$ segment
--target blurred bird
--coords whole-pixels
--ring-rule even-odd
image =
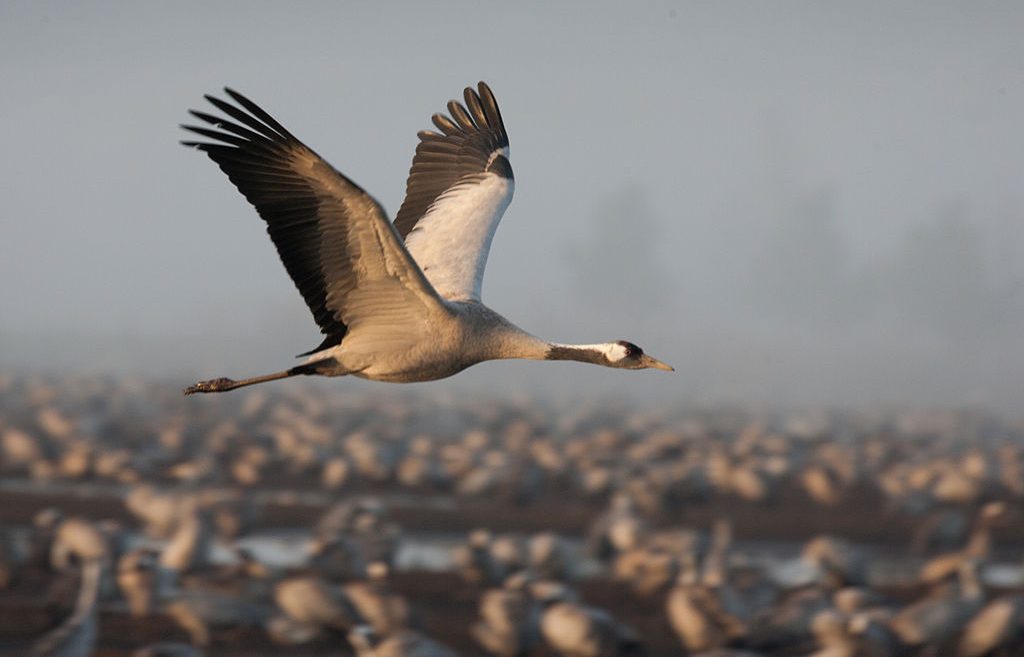
[[[637,546],[648,529],[648,523],[639,513],[633,500],[626,494],[618,493],[611,498],[610,508],[595,520],[588,532],[588,548],[591,554],[600,559],[609,559],[622,552]]]
[[[835,588],[851,585],[861,585],[867,583],[868,569],[868,558],[862,549],[847,540],[827,535],[818,535],[808,541],[803,548],[801,558],[821,569],[824,583]]]
[[[274,598],[278,606],[284,614],[296,622],[315,626],[319,626],[347,632],[363,620],[342,591],[316,576],[294,576],[279,582],[275,588]]]
[[[175,531],[182,509],[186,502],[183,496],[170,492],[162,492],[148,484],[142,484],[133,488],[124,499],[125,505],[132,514],[144,523],[144,531],[153,538],[168,538]]]
[[[52,567],[52,554],[58,528],[64,519],[63,513],[58,509],[51,507],[47,507],[36,513],[33,519],[29,540],[28,561],[33,565],[48,568]]]
[[[472,635],[483,648],[497,657],[517,657],[528,654],[539,640],[539,606],[526,588],[527,576],[513,576],[508,579],[502,587],[485,591],[481,597],[479,604],[480,621],[470,628]]]
[[[984,593],[977,578],[977,561],[965,561],[960,564],[958,572],[959,578],[958,586],[940,590],[925,598],[905,607],[892,618],[891,627],[899,637],[903,643],[913,646],[938,643],[952,637],[964,627],[974,614],[980,610],[984,602]]]
[[[500,583],[509,573],[507,564],[500,561],[498,556],[494,554],[495,539],[491,532],[485,529],[479,528],[469,532],[466,543],[455,547],[452,553],[453,563],[464,581],[470,584],[488,586]],[[523,567],[521,561],[518,566]]]
[[[456,653],[446,646],[414,630],[406,629],[386,637],[379,636],[371,627],[361,624],[348,633],[348,639],[355,650],[357,657],[456,657]]]
[[[51,549],[51,564],[58,571],[69,567],[75,558],[82,563],[93,560],[98,560],[108,565],[111,558],[111,550],[107,538],[95,523],[80,517],[71,517],[57,524],[54,540]]]
[[[848,615],[868,611],[874,613],[888,612],[884,598],[877,592],[867,587],[849,586],[838,590],[832,596],[833,604],[838,611]]]
[[[35,657],[88,657],[93,653],[99,633],[99,617],[98,602],[101,579],[104,568],[104,561],[98,558],[93,558],[81,563],[81,580],[74,610],[70,616],[59,626],[37,641],[32,647],[31,654]]]
[[[144,617],[152,612],[155,600],[158,574],[157,569],[156,554],[151,550],[143,548],[137,548],[129,551],[120,558],[117,564],[116,582],[128,605],[130,614],[135,617]]]
[[[195,507],[183,514],[175,531],[171,538],[161,551],[159,557],[160,574],[161,580],[158,586],[163,593],[176,586],[181,575],[193,569],[200,568],[209,563],[212,546],[212,534],[204,512]]]
[[[363,622],[370,625],[378,635],[386,636],[409,626],[413,616],[412,609],[404,597],[393,592],[388,583],[389,569],[386,563],[374,561],[367,566],[367,580],[351,582],[342,586],[342,592]]]
[[[1008,649],[1007,654],[1022,654],[1013,649],[1024,652],[1024,595],[1009,595],[994,600],[978,613],[966,626],[959,643],[958,656],[963,657],[981,657],[994,653],[998,648]]]
[[[855,613],[848,622],[848,629],[857,646],[857,657],[903,657],[908,653],[908,649],[901,641],[883,618],[876,618],[874,611]]]
[[[624,583],[640,596],[648,596],[660,591],[669,586],[678,573],[682,561],[693,555],[687,553],[679,554],[659,545],[642,545],[627,550],[617,555],[612,564],[611,574],[614,579]]]
[[[578,603],[565,594],[566,589],[559,587],[549,587],[550,595],[537,596],[543,607],[540,617],[540,630],[543,640],[555,653],[568,657],[614,657],[644,654],[643,647],[633,629],[618,622],[605,610],[587,606]]]
[[[811,622],[811,630],[819,649],[809,657],[857,657],[857,647],[847,627],[847,623],[842,615],[832,610],[824,610],[815,615]]]
[[[670,590],[666,599],[666,613],[670,625],[686,649],[692,652],[724,647],[744,636],[748,628],[745,614],[735,612],[718,594],[717,587],[698,581],[698,572],[694,559],[691,555],[685,560],[683,570],[675,587]]]
[[[577,561],[570,547],[564,539],[555,532],[542,532],[531,537],[527,543],[527,550],[529,567],[538,577],[563,580],[572,580],[575,576],[575,565]]]
[[[758,649],[773,650],[783,646],[797,644],[811,637],[813,619],[818,613],[830,607],[830,602],[824,590],[813,586],[800,589],[791,593],[771,607],[759,611],[751,623],[746,641],[751,646]]]
[[[236,105],[208,95],[206,99],[232,120],[193,110],[191,115],[215,127],[182,126],[212,141],[181,142],[204,152],[219,166],[263,218],[285,266],[326,337],[303,364],[280,372],[239,380],[220,378],[199,382],[185,389],[185,394],[219,392],[296,375],[351,376],[387,382],[429,381],[451,376],[479,362],[498,359],[571,360],[622,369],[673,369],[627,341],[577,345],[550,343],[524,331],[481,303],[482,278],[492,238],[515,190],[508,138],[495,97],[487,84],[480,82],[477,89],[465,88],[464,105],[452,100],[447,107],[451,117],[436,113],[432,120],[441,133],[422,131],[407,183],[407,195],[392,225],[376,200],[313,152],[259,106],[235,91],[224,89]]]
[[[926,562],[921,570],[921,580],[926,583],[933,584],[939,582],[956,573],[964,561],[974,559],[982,560],[988,558],[991,548],[991,534],[994,525],[1006,515],[1006,505],[1002,502],[990,502],[982,506],[978,512],[973,529],[966,545],[960,550],[939,555]]]

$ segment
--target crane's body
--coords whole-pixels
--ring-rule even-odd
[[[506,358],[522,358],[543,359],[547,349],[546,343],[520,330],[488,307],[476,302],[447,302],[444,310],[435,314],[415,339],[397,349],[381,350],[376,335],[362,335],[357,331],[348,335],[342,344],[311,356],[309,363],[313,368],[330,376],[346,374],[377,381],[394,382],[420,382],[446,378],[482,361]]]
[[[221,130],[192,126],[184,127],[215,142],[182,142],[208,153],[265,220],[281,259],[326,337],[301,365],[279,372],[237,381],[225,378],[202,381],[186,389],[186,393],[222,391],[296,375],[351,376],[386,382],[429,381],[448,377],[482,361],[499,359],[574,360],[624,369],[672,369],[626,341],[587,345],[552,344],[522,330],[481,302],[482,279],[491,241],[515,188],[506,132],[492,91],[481,81],[477,90],[465,89],[465,107],[453,100],[447,105],[452,118],[437,113],[432,120],[442,133],[422,131],[407,184],[407,194],[393,224],[372,197],[320,158],[256,104],[232,90],[225,90],[238,106],[207,95],[207,99],[236,122],[199,112],[191,114]]]

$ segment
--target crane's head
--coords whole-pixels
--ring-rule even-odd
[[[674,368],[644,353],[643,349],[631,342],[622,340],[608,344],[605,353],[607,361],[606,366],[624,369],[644,369],[651,368],[674,372]]]
[[[668,371],[675,371],[672,367],[645,354],[643,349],[631,342],[620,340],[619,341],[597,344],[572,345],[558,344],[549,344],[543,359],[550,360],[571,360],[621,369],[629,369],[634,370],[652,368]]]

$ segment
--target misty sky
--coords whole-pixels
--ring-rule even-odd
[[[418,131],[467,85],[484,78],[495,89],[509,133],[518,191],[493,243],[484,300],[528,330],[558,341],[633,340],[679,369],[677,374],[594,371],[572,364],[500,363],[481,365],[440,386],[527,387],[536,382],[588,391],[623,391],[701,401],[978,404],[1013,410],[1024,398],[1024,40],[1022,3],[795,2],[585,3],[305,3],[10,2],[0,5],[0,185],[3,231],[0,241],[0,367],[134,372],[165,377],[238,376],[280,369],[319,341],[317,330],[252,209],[209,160],[176,144],[189,108],[207,109],[201,95],[230,85],[253,98],[320,154],[376,196],[391,213],[398,209]]]

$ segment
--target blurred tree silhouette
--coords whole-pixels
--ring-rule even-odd
[[[999,302],[998,295],[986,269],[983,240],[978,227],[970,220],[966,203],[958,199],[941,208],[935,218],[913,229],[905,238],[893,258],[868,276],[871,287],[876,289],[884,312],[893,312],[897,317],[927,325],[948,337],[963,338],[988,332],[993,324]]]
[[[796,321],[833,322],[846,320],[856,311],[859,300],[852,289],[849,268],[849,249],[838,226],[834,194],[829,186],[823,186],[797,197],[791,209],[778,220],[776,227],[753,257],[749,267],[748,297],[761,317],[788,322]]]
[[[588,224],[588,232],[567,248],[566,261],[570,268],[569,279],[574,294],[578,295],[582,306],[592,310],[597,317],[641,314],[646,317],[663,316],[673,308],[679,287],[661,249],[663,232],[644,190],[636,183],[630,183],[609,194]]]
[[[792,209],[780,219],[750,263],[747,295],[759,318],[782,326],[796,322],[852,326],[868,320],[914,327],[953,339],[989,334],[999,323],[998,318],[1010,295],[1000,291],[986,265],[985,243],[979,227],[970,219],[966,203],[957,199],[940,208],[935,217],[911,230],[890,254],[862,267],[853,267],[849,249],[839,226],[834,195],[827,186],[797,197]]]

